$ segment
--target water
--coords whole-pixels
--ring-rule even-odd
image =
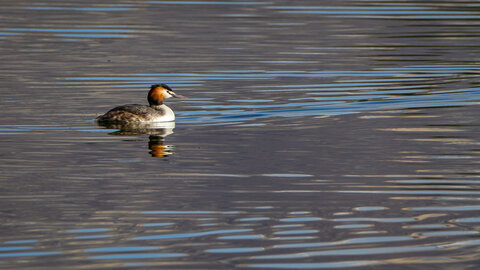
[[[0,229],[0,269],[327,269],[412,269],[478,269],[480,206],[480,125],[479,4],[473,1],[213,1],[107,1],[4,1],[0,12],[3,23],[0,29],[0,147]],[[149,84],[164,82],[189,99],[167,101],[177,114],[176,124],[126,127],[97,127],[92,119],[119,104],[144,103]]]

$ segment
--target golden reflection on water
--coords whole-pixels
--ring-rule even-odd
[[[164,137],[161,136],[151,135],[149,137],[149,146],[148,148],[152,151],[148,152],[150,153],[152,157],[168,157],[168,156],[173,154],[173,146],[171,145],[165,145],[164,142]]]
[[[160,122],[156,123],[136,123],[118,124],[104,123],[99,125],[109,129],[119,129],[116,131],[110,132],[109,135],[120,136],[138,136],[149,135],[148,149],[152,151],[149,152],[152,157],[167,157],[173,154],[173,145],[168,145],[164,143],[165,139],[168,135],[173,134],[173,130],[175,127],[175,122]]]

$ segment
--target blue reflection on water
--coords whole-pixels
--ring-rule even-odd
[[[117,8],[119,7],[113,8],[89,8],[61,7],[55,7],[41,6],[43,7],[37,6],[39,7],[24,7],[24,9],[31,10],[63,10],[86,11],[126,11],[131,9],[129,8]]]
[[[272,3],[270,2],[239,2],[231,1],[233,2],[219,1],[146,1],[146,3],[157,4],[171,4],[192,5],[264,5]]]
[[[218,230],[201,232],[191,233],[168,234],[162,235],[153,235],[149,236],[137,237],[133,238],[133,240],[149,240],[170,239],[187,238],[194,237],[198,237],[211,235],[222,234],[238,233],[251,231],[251,229],[233,229],[231,230]]]
[[[11,240],[13,241],[9,241],[3,242],[6,244],[19,244],[34,243],[39,241],[37,240]]]
[[[93,252],[91,253],[100,252],[130,252],[139,251],[154,250],[159,249],[159,247],[147,246],[142,246],[140,247],[113,247],[97,248],[87,249],[83,251],[86,252]]]
[[[0,253],[0,258],[13,257],[20,257],[35,256],[39,256],[54,255],[61,254],[61,252],[57,252],[53,251],[51,252],[29,252],[11,253]]]
[[[76,229],[68,230],[65,232],[72,233],[83,233],[96,232],[101,232],[110,230],[107,228],[91,228],[89,229]]]
[[[85,29],[71,28],[67,29],[51,28],[6,28],[5,30],[11,31],[30,32],[42,32],[65,33],[63,32],[72,33],[133,33],[137,32],[137,30],[125,29]]]
[[[209,249],[204,252],[211,253],[240,253],[259,252],[263,251],[266,249],[259,247],[245,247],[241,248],[227,248]]]
[[[78,37],[95,38],[125,38],[130,37],[129,35],[111,34],[55,34],[55,36],[62,37]]]
[[[0,245],[0,252],[11,251],[20,250],[24,250],[33,249],[33,247],[14,247],[16,246],[10,247],[1,247]]]
[[[136,253],[134,254],[119,254],[107,255],[93,256],[89,257],[89,259],[98,260],[103,260],[134,259],[140,259],[161,258],[170,258],[183,257],[187,255],[183,253]]]
[[[87,235],[85,236],[78,236],[73,239],[99,239],[113,237],[112,235]]]

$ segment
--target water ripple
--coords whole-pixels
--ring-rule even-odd
[[[386,68],[367,71],[310,71],[238,70],[226,72],[196,73],[176,73],[140,74],[110,77],[72,77],[61,83],[87,84],[91,87],[100,86],[106,81],[111,81],[109,87],[123,87],[144,82],[147,89],[149,83],[159,81],[169,83],[179,91],[195,98],[190,100],[184,100],[178,114],[178,121],[188,123],[218,124],[225,123],[237,124],[245,121],[265,119],[275,117],[290,117],[335,115],[378,110],[396,110],[401,109],[478,104],[480,100],[480,91],[478,87],[447,89],[452,76],[470,74],[479,74],[480,68],[471,65],[437,66],[418,65],[398,68]],[[336,77],[332,83],[289,84],[275,85],[248,85],[234,92],[227,90],[229,102],[221,102],[221,93],[214,94],[219,98],[211,99],[212,93],[202,89],[212,81],[250,80],[259,82],[299,77],[314,80]],[[245,99],[244,96],[256,95],[255,99]],[[378,77],[374,79],[360,79],[366,76]],[[182,83],[187,90],[181,89]],[[282,95],[282,99],[277,99],[278,95]]]

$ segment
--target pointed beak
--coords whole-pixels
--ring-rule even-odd
[[[175,98],[187,98],[185,96],[178,94],[177,94],[172,91],[169,93]]]

